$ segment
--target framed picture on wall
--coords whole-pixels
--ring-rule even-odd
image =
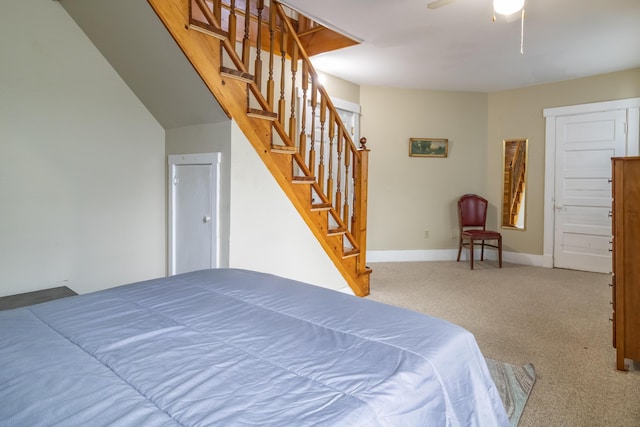
[[[422,138],[410,138],[409,149],[409,156],[414,157],[448,157],[448,139]]]

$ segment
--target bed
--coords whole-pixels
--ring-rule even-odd
[[[0,313],[0,425],[139,426],[506,426],[510,424],[482,355],[471,332],[443,320],[368,300],[267,274],[237,269],[212,269],[131,284]]]

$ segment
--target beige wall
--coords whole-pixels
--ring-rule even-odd
[[[542,111],[547,108],[640,97],[640,68],[626,71],[573,80],[493,93],[489,95],[489,117],[488,122],[486,194],[491,204],[500,207],[501,199],[502,139],[529,138],[529,157],[526,231],[503,230],[504,250],[528,254],[543,255],[543,217],[545,134],[545,122]],[[492,219],[491,226],[498,227],[498,217]]]
[[[354,85],[337,79],[328,78],[326,86],[331,95],[361,104],[361,135],[367,137],[370,150],[368,238],[368,251],[390,251],[451,249],[457,247],[457,241],[451,238],[457,227],[456,200],[462,193],[476,192],[483,195],[490,201],[488,226],[498,229],[501,210],[502,139],[525,138],[529,139],[529,157],[526,231],[503,230],[505,251],[542,256],[543,236],[544,142],[545,124],[542,111],[546,108],[636,97],[640,97],[640,68],[627,71],[488,94],[441,91],[412,90]],[[408,157],[408,142],[411,137],[449,138],[449,157],[445,159]],[[429,230],[430,238],[424,238],[424,230]]]
[[[231,195],[230,218],[230,244],[229,267],[247,269],[278,275],[292,279],[335,290],[349,291],[348,285],[293,205],[289,200],[238,126],[234,121],[231,126]]]
[[[356,104],[360,104],[360,86],[354,84],[331,75],[323,74],[326,79],[324,86],[331,98],[335,99],[336,98]]]
[[[457,220],[456,201],[460,195],[473,192],[484,194],[486,182],[487,95],[481,93],[411,90],[362,86],[360,90],[360,102],[362,109],[361,134],[367,138],[370,150],[368,232],[368,251],[444,249],[457,247]],[[411,137],[432,138],[446,138],[450,141],[448,158],[430,158],[408,157],[408,143]],[[423,236],[428,229],[429,239]]]
[[[0,139],[0,296],[65,285],[80,293],[165,275],[165,224],[164,191],[165,172],[164,130],[58,3],[33,0],[3,3],[0,26]]]

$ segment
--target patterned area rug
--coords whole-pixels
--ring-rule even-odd
[[[523,366],[518,366],[486,358],[487,365],[489,369],[491,376],[495,383],[506,410],[511,426],[513,427],[517,426],[529,396],[535,382],[536,376],[534,368],[532,364],[528,364]]]

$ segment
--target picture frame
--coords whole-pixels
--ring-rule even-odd
[[[448,155],[448,139],[428,138],[410,138],[409,145],[409,157],[437,157],[446,158]]]

